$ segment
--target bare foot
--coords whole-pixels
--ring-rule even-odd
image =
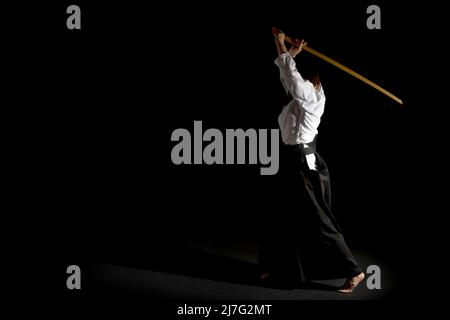
[[[260,279],[261,280],[263,280],[267,278],[270,274],[267,272],[263,272],[262,274],[261,272]]]
[[[352,292],[359,284],[365,277],[364,273],[360,273],[360,274],[354,277],[350,278],[348,278],[344,284],[338,291],[341,293],[345,293],[347,294]]]

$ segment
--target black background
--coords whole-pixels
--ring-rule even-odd
[[[263,5],[224,2],[171,4],[95,1],[75,1],[82,9],[82,30],[67,30],[65,10],[70,3],[63,1],[57,4],[45,4],[20,11],[32,28],[25,30],[27,40],[16,38],[17,43],[25,44],[21,57],[29,75],[23,79],[31,88],[17,98],[19,102],[31,98],[36,105],[24,115],[38,127],[29,137],[34,146],[31,189],[45,193],[37,201],[44,212],[38,220],[46,225],[40,235],[48,240],[41,251],[52,249],[47,265],[54,273],[62,272],[57,290],[64,291],[66,265],[118,261],[123,264],[145,254],[153,246],[162,246],[176,239],[198,239],[232,241],[251,239],[278,213],[279,204],[285,201],[283,187],[287,183],[277,176],[259,176],[259,166],[175,166],[170,162],[171,132],[177,128],[193,129],[193,120],[203,120],[203,128],[277,128],[276,120],[281,108],[281,87],[273,60],[277,56],[270,27],[277,26],[294,36],[307,39],[309,45],[362,74],[403,99],[403,107],[354,78],[306,53],[296,58],[300,71],[302,63],[319,68],[327,99],[326,111],[320,127],[319,151],[327,163],[332,177],[334,211],[352,247],[377,257],[394,272],[393,286],[397,298],[410,297],[417,269],[423,271],[423,234],[428,222],[421,217],[435,213],[425,200],[432,183],[427,181],[429,170],[427,160],[419,157],[417,149],[430,143],[426,99],[422,99],[426,79],[436,66],[430,52],[421,50],[424,42],[433,42],[439,22],[437,7],[408,4],[379,3],[382,13],[382,30],[367,30],[365,9],[373,2],[350,3],[286,1]]]

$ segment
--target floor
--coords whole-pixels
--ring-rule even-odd
[[[324,280],[318,280],[308,284],[300,284],[294,288],[288,287],[283,283],[262,283],[258,278],[258,264],[257,248],[254,244],[230,243],[212,243],[190,242],[185,241],[170,248],[151,249],[139,259],[130,259],[91,264],[89,272],[89,291],[93,295],[111,294],[133,296],[146,299],[235,300],[376,300],[385,298],[389,293],[389,275],[388,270],[382,269],[382,290],[369,290],[364,281],[351,295],[337,294],[336,289],[343,283],[344,279]],[[355,256],[364,270],[369,264],[378,264],[374,259],[359,253],[355,252]]]

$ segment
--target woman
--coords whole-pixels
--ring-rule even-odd
[[[275,63],[280,68],[280,79],[291,100],[283,109],[278,119],[284,146],[282,157],[286,159],[284,163],[289,169],[289,180],[296,179],[301,182],[305,201],[301,202],[300,216],[295,219],[299,221],[292,221],[295,228],[289,232],[293,237],[290,242],[294,244],[297,271],[303,281],[308,278],[307,260],[316,260],[319,256],[325,256],[326,267],[335,268],[337,274],[345,276],[346,280],[343,286],[338,291],[342,293],[351,293],[364,278],[364,274],[356,262],[350,250],[346,244],[341,230],[330,210],[331,206],[330,180],[326,164],[316,151],[316,144],[318,129],[325,105],[325,94],[317,74],[313,73],[307,77],[303,78],[296,68],[294,59],[302,50],[306,42],[298,40],[288,51],[285,45],[285,36],[283,32],[273,27],[273,32],[278,53]],[[266,251],[262,249],[260,259],[264,271],[259,278],[264,279],[269,277],[272,268],[267,260]],[[297,202],[288,201],[289,205],[297,206]],[[288,200],[295,200],[296,196],[295,191],[292,196]]]

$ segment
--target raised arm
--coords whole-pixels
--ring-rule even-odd
[[[296,67],[295,62],[293,59],[297,54],[301,52],[306,43],[304,40],[297,41],[288,51],[284,43],[285,36],[283,32],[277,28],[273,28],[272,30],[277,48],[278,56],[275,61],[275,64],[280,68],[280,77],[285,89],[289,92],[292,97],[300,102],[309,101],[314,98],[314,90],[311,84],[306,83]]]
[[[280,55],[287,52],[294,58],[302,51],[303,47],[307,45],[307,44],[308,43],[303,40],[294,39],[294,42],[290,49],[288,50],[285,45],[285,36],[284,32],[277,28],[273,27],[272,30],[275,39],[275,43],[277,48],[278,55]]]
[[[288,52],[288,51],[285,45],[285,35],[282,31],[277,28],[273,27],[272,30],[272,34],[274,35],[275,43],[277,48],[278,56],[282,55],[284,53]]]

